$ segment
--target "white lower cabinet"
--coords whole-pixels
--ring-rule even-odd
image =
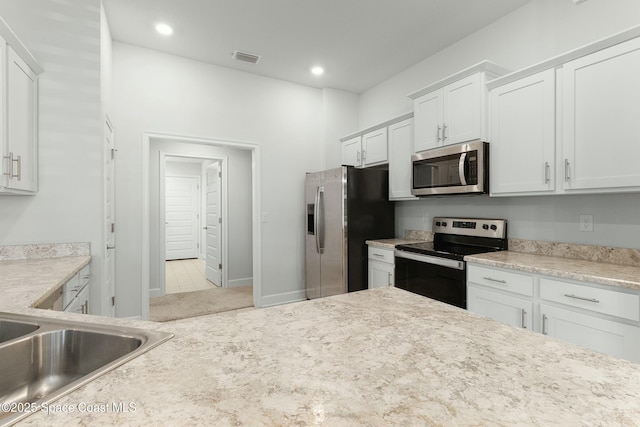
[[[635,362],[640,364],[640,327],[602,318],[589,314],[580,313],[573,310],[552,306],[545,304],[540,304],[540,328],[543,334],[593,350]]]
[[[640,294],[631,290],[620,290],[591,283],[560,279],[543,275],[520,272],[514,270],[474,265],[469,262],[467,274],[467,289],[468,311],[520,328],[524,328],[596,351],[640,363]]]
[[[394,249],[386,249],[378,247],[369,246],[368,253],[368,288],[370,289],[384,287],[394,286],[394,267],[395,269],[394,253]]]
[[[533,330],[533,304],[531,300],[520,297],[512,296],[484,289],[480,287],[469,284],[467,290],[467,300],[468,310],[486,317],[517,327],[525,329]]]
[[[63,308],[65,312],[70,312],[82,314],[89,314],[89,294],[91,273],[90,272],[90,265],[86,265],[77,273],[63,285]]]

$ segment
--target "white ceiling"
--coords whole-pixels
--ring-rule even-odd
[[[531,0],[103,0],[113,39],[119,41],[218,65],[320,88],[327,87],[360,93],[437,52],[525,4]],[[235,49],[263,56],[258,64],[243,63],[231,58]],[[174,34],[168,37],[157,34],[153,26],[161,20],[174,27]],[[312,76],[309,71],[313,65],[323,65],[326,73],[320,77]]]

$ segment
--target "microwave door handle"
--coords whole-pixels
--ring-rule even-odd
[[[466,186],[467,184],[465,174],[465,165],[467,153],[465,152],[463,153],[462,153],[459,160],[458,169],[460,181],[462,186]]]

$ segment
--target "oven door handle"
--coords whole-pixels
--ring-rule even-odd
[[[464,270],[465,268],[464,262],[443,258],[413,253],[400,250],[396,249],[394,253],[395,257],[407,259],[415,261],[427,263],[460,270]]]
[[[463,152],[460,157],[458,166],[459,178],[462,186],[466,186],[467,184],[465,174],[465,163],[467,155],[467,152]]]

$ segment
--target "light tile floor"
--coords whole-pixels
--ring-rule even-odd
[[[185,260],[178,260],[166,261],[166,294],[181,293],[215,288],[217,286],[209,282],[205,277],[205,264],[204,260],[198,259],[189,259]]]

